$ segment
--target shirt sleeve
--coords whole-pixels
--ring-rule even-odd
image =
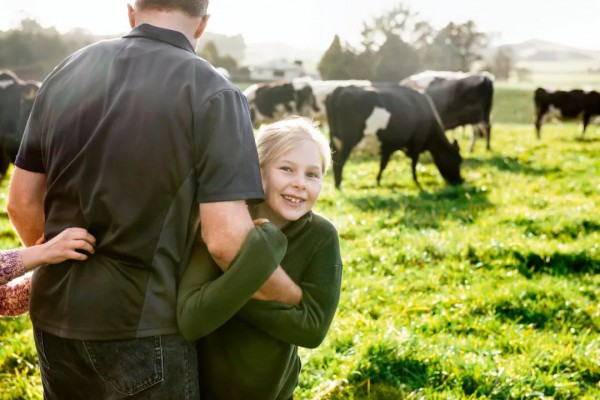
[[[309,348],[315,348],[323,341],[328,331],[336,311],[339,300],[342,274],[342,265],[337,232],[334,231],[313,256],[311,261],[299,284],[302,291],[302,300],[298,307],[274,301],[263,301],[251,299],[241,308],[237,315],[265,332],[282,341]]]
[[[283,258],[287,247],[287,238],[272,224],[268,222],[254,228],[249,234],[240,250],[225,273],[222,273],[211,257],[205,245],[200,242],[195,248],[192,256],[183,274],[178,293],[177,316],[179,329],[186,340],[196,340],[216,329],[233,316],[264,283],[278,266]]]
[[[33,107],[26,125],[17,156],[16,155],[15,165],[20,168],[31,172],[42,173],[46,173],[43,161],[41,138],[41,133],[42,103],[38,91]]]
[[[220,92],[209,100],[195,118],[195,134],[197,184],[198,192],[197,199],[199,203],[206,202],[241,200],[260,200],[264,198],[254,133],[250,120],[248,105],[245,98],[238,90],[228,89]]]
[[[0,287],[0,316],[17,316],[28,312],[29,306],[29,301],[31,286],[31,273],[30,273],[1,286]]]

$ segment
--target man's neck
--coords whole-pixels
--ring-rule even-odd
[[[143,24],[149,24],[161,28],[168,29],[180,32],[185,35],[195,50],[198,40],[194,36],[195,31],[199,23],[199,19],[197,18],[191,17],[183,12],[179,11],[146,10],[146,11],[136,13],[136,26]]]

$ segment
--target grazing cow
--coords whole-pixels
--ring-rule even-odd
[[[493,84],[494,76],[488,73],[468,73],[448,71],[427,71],[411,76],[401,81],[400,84],[424,91],[430,95],[447,130],[469,124],[473,125],[473,131],[469,151],[473,151],[476,138],[483,136],[486,140],[486,149],[491,150],[490,142],[491,132],[490,116],[492,107],[494,89]]]
[[[295,85],[306,85],[310,86],[315,97],[319,111],[315,112],[312,116],[313,119],[323,124],[327,123],[326,100],[329,95],[338,87],[349,86],[366,87],[372,85],[372,82],[368,80],[317,80],[310,78],[297,78],[293,80]]]
[[[269,82],[251,85],[243,92],[247,99],[250,109],[252,121],[255,128],[259,127],[261,124],[273,122],[284,118],[293,114],[308,117],[319,111],[315,97],[310,86],[303,84],[297,84],[285,82]]]
[[[335,187],[339,189],[342,179],[342,169],[353,148],[367,135],[375,135],[379,138],[381,159],[377,181],[379,185],[382,173],[395,150],[403,150],[412,162],[412,174],[414,182],[421,188],[416,176],[416,167],[420,153],[428,150],[432,155],[437,168],[446,181],[451,184],[457,184],[462,182],[460,171],[461,158],[457,142],[449,143],[431,100],[424,94],[407,87],[395,85],[378,87],[361,87],[349,86],[336,88],[326,101],[333,161]]]
[[[558,90],[554,91],[541,88],[537,88],[534,93],[535,117],[535,125],[537,138],[541,140],[541,127],[544,122],[551,118],[555,118],[563,120],[582,118],[582,125],[581,136],[583,136],[588,125],[592,117],[600,115],[600,93],[593,91],[586,91],[578,89],[568,91]]]
[[[27,121],[32,108],[34,99],[41,83],[34,81],[24,81],[18,78],[16,74],[9,70],[0,70],[0,180],[4,177],[11,162],[14,162],[16,157]]]

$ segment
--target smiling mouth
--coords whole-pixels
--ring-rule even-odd
[[[286,200],[295,204],[299,204],[305,201],[302,199],[289,196],[285,195],[282,195],[282,197]]]

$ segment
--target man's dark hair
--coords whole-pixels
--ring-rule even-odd
[[[209,0],[136,0],[135,5],[141,10],[147,9],[166,10],[179,10],[184,12],[193,17],[197,17],[205,15],[207,11]]]

